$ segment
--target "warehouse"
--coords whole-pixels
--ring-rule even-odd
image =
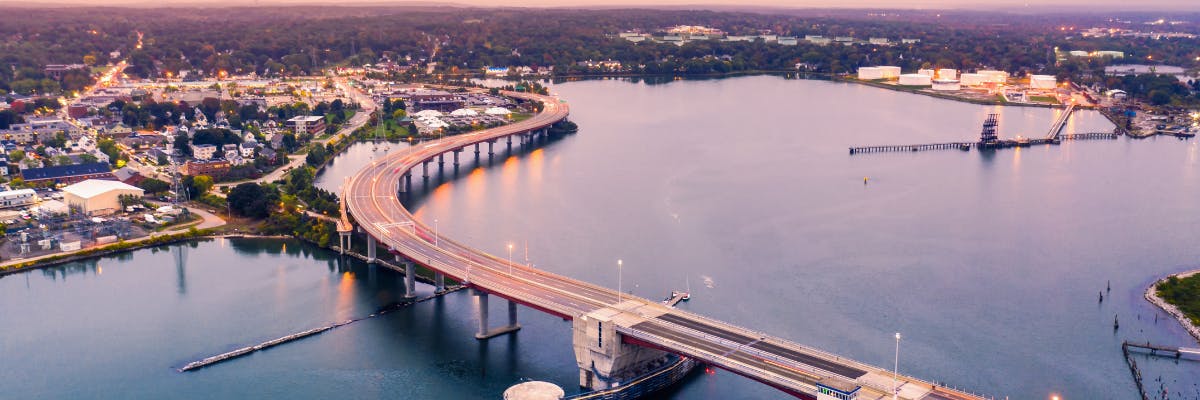
[[[144,193],[143,189],[117,181],[90,179],[63,188],[64,200],[73,212],[82,212],[89,215],[104,214],[110,214],[121,209],[120,196],[125,195],[131,195],[141,198]]]
[[[1057,81],[1056,77],[1049,75],[1031,75],[1029,87],[1033,89],[1054,89],[1057,85]]]
[[[863,80],[869,80],[884,79],[883,70],[878,67],[862,67],[858,69],[858,79]]]

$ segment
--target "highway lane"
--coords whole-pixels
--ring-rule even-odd
[[[439,235],[436,240],[431,229],[420,222],[401,204],[398,192],[413,169],[424,162],[432,162],[438,155],[478,143],[499,140],[509,136],[543,128],[566,117],[570,108],[556,98],[522,93],[505,93],[509,96],[544,102],[545,110],[525,121],[473,133],[448,137],[386,156],[348,179],[343,194],[349,211],[367,233],[379,240],[382,246],[415,262],[460,280],[467,280],[474,287],[566,319],[572,319],[599,309],[617,306],[618,294],[613,290],[522,265],[475,249]],[[822,380],[864,381],[869,369],[877,375],[884,370],[686,312],[667,308],[657,302],[633,296],[620,296],[620,300],[647,314],[640,315],[646,321],[635,325],[637,333],[654,337],[653,345],[683,354],[696,355],[717,365],[790,392],[811,392],[812,384]],[[907,378],[911,384],[932,389],[932,385]],[[884,393],[879,387],[864,386],[865,392]]]

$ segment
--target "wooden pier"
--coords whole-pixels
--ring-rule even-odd
[[[979,144],[974,142],[953,142],[949,143],[934,143],[930,144],[898,145],[870,146],[862,147],[852,147],[848,150],[850,154],[867,153],[892,152],[911,152],[933,150],[950,150],[954,149],[966,151]]]
[[[1200,349],[1180,347],[1175,347],[1156,345],[1147,342],[1144,344],[1125,341],[1123,347],[1148,351],[1152,355],[1157,355],[1165,357],[1172,357],[1178,359],[1187,356],[1191,356],[1188,358],[1195,358],[1200,357]]]

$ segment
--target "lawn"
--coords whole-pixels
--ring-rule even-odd
[[[1186,278],[1180,279],[1176,277],[1172,277],[1161,283],[1156,288],[1158,296],[1167,302],[1178,307],[1195,324],[1200,324],[1200,273]]]

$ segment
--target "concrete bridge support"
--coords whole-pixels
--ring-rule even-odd
[[[459,149],[453,150],[453,166],[454,166],[456,170],[459,166],[459,155],[463,149],[459,148]]]
[[[340,254],[344,255],[349,247],[351,246],[351,237],[352,232],[348,231],[339,231],[339,248]]]
[[[445,291],[445,279],[444,275],[440,272],[435,272],[435,292],[440,293]]]
[[[428,172],[429,161],[423,161],[422,164],[422,168],[424,182],[429,180],[429,170]]]
[[[510,135],[506,137],[507,139],[507,150],[510,155],[512,151],[512,135]]]
[[[444,162],[444,153],[438,155],[439,172],[440,171],[444,169],[445,160]]]
[[[478,330],[474,338],[481,340],[486,340],[498,336],[518,331],[521,327],[517,320],[517,304],[508,300],[508,313],[509,321],[508,325],[489,330],[488,323],[488,293],[476,289],[475,293],[478,298],[477,305],[478,305],[479,319]]]
[[[491,159],[494,155],[494,145],[495,141],[494,140],[486,142],[488,143],[488,155]]]
[[[475,159],[477,163],[480,157],[480,142],[479,144],[478,142],[474,144],[474,147]]]
[[[368,234],[367,237],[367,263],[375,263],[377,259],[376,257],[377,253],[377,246],[376,239],[372,236]]]
[[[411,173],[407,172],[403,175],[403,187],[404,192],[411,192],[412,188],[412,177]]]
[[[396,261],[403,264],[405,269],[405,299],[412,299],[416,297],[415,292],[415,277],[416,273],[415,268],[415,263],[406,259],[397,253],[396,257]]]
[[[617,332],[617,326],[630,326],[640,321],[635,318],[628,317],[626,313],[616,308],[604,308],[575,319],[573,323],[573,343],[579,369],[579,383],[581,387],[593,390],[601,390],[621,386],[645,372],[651,364],[666,359],[668,353],[658,350],[624,343],[621,334]],[[620,308],[626,304],[630,307],[639,307],[631,302],[616,306]]]

